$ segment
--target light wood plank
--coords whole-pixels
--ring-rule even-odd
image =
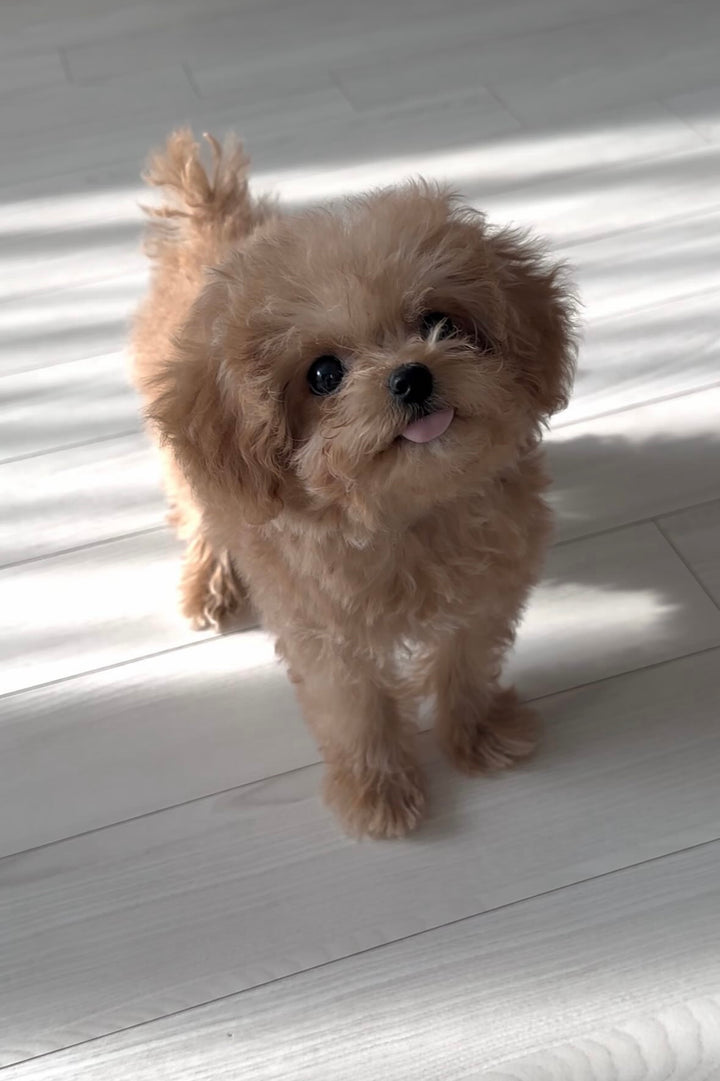
[[[717,7],[706,0],[692,1],[679,8],[671,3],[654,5],[651,34],[646,13],[626,10],[606,15],[586,24],[568,20],[564,25],[516,28],[498,41],[486,35],[481,18],[457,40],[428,38],[423,44],[390,36],[381,46],[337,67],[336,75],[353,102],[360,108],[377,107],[394,100],[415,99],[471,89],[480,84],[491,87],[525,123],[547,123],[559,116],[583,119],[601,107],[702,87],[703,82],[718,80],[711,44],[720,27]]]
[[[0,328],[2,332],[0,351],[0,374],[7,375],[120,352],[126,344],[130,316],[137,304],[145,281],[145,267],[141,266],[137,252],[128,253],[128,261],[136,264],[134,272],[104,279],[90,270],[86,262],[85,271],[93,280],[48,292],[31,293],[31,267],[25,266],[16,282],[24,295],[4,300],[0,307]],[[56,271],[65,279],[64,262],[72,266],[76,256],[58,256],[55,266],[52,258],[47,280],[57,282]],[[107,273],[111,265],[101,257],[97,259],[98,270]],[[125,261],[118,252],[118,262]]]
[[[113,37],[150,29],[198,16],[197,0],[131,0],[121,5],[104,0],[62,0],[62,5],[55,0],[6,0],[0,11],[0,25],[4,33],[0,36],[0,55],[104,40],[108,47]],[[204,14],[227,6],[225,0],[206,0],[203,8]]]
[[[714,502],[704,506],[695,508],[660,519],[660,527],[718,605],[720,605],[720,502]]]
[[[302,720],[287,676],[275,659],[272,641],[259,630],[205,641],[108,670],[93,673],[3,699],[0,705],[0,857],[297,768],[319,761],[317,749]]]
[[[550,553],[542,581],[532,599],[519,632],[517,645],[507,670],[527,697],[547,694],[717,644],[718,611],[652,524],[635,526],[557,546]]]
[[[574,248],[570,254],[578,273],[584,303],[593,319],[598,320],[659,306],[675,300],[697,298],[698,305],[718,288],[715,262],[720,234],[720,213],[710,213],[705,215],[679,216],[661,225],[626,232]]]
[[[454,0],[441,15],[432,0],[415,0],[409,14],[405,4],[384,4],[374,0],[360,11],[350,5],[340,8],[330,0],[317,0],[303,5],[302,11],[283,0],[280,4],[243,4],[242,10],[218,11],[217,16],[201,20],[178,19],[176,24],[140,30],[69,48],[70,69],[79,81],[99,79],[118,71],[139,71],[179,55],[194,63],[213,59],[245,65],[269,63],[281,68],[287,60],[320,66],[382,52],[388,58],[401,48],[419,49],[464,42],[469,34],[484,34],[488,41],[516,34],[520,25],[530,30],[586,20],[598,11],[588,0],[546,0],[541,10],[529,0],[508,4],[487,0],[480,11],[470,0]],[[642,10],[650,0],[612,0],[604,11]]]
[[[0,595],[5,613],[0,694],[28,687],[192,642],[197,636],[183,622],[177,610],[176,585],[181,547],[166,531],[130,537],[0,571]]]
[[[159,463],[145,435],[131,435],[0,465],[0,504],[4,508],[0,526],[0,567],[53,554],[59,551],[109,540],[127,534],[161,527],[165,520],[166,506],[162,491]]]
[[[369,1081],[381,1077],[415,1081],[418,1077],[499,1078],[481,1071],[496,1067],[505,1081],[510,1081],[501,1064],[514,1054],[609,1030],[611,1042],[596,1081],[664,1081],[673,1075],[679,1081],[715,1081],[718,1062],[718,877],[718,844],[528,901],[213,1004],[8,1070],[9,1081],[60,1081],[79,1074],[86,1081],[153,1081],[164,1074],[180,1081],[235,1081],[240,1071],[261,1081],[277,1081],[291,1074],[300,1081]],[[645,1044],[650,1062],[637,1061],[644,1017],[664,1024]],[[558,1075],[565,1081],[595,1081],[584,1058]],[[614,1076],[612,1066],[630,1058],[631,1071]],[[524,1081],[555,1076],[538,1070],[521,1076]],[[669,1047],[678,1055],[668,1062]]]
[[[168,1070],[176,1081],[235,1078],[238,1067],[252,1069],[256,1078],[279,1081],[289,1060],[299,1081],[334,1081],[340,1068],[349,1081],[370,1081],[390,1070],[398,1081],[441,1075],[485,1081],[652,1081],[716,1081],[720,1074],[720,994],[712,993],[663,1006],[673,996],[665,988],[645,989],[634,996],[650,1013],[616,1019],[612,1026],[577,1034],[568,1044],[549,1046],[560,1033],[580,1028],[586,1011],[605,1024],[618,1013],[612,987],[583,987],[582,1011],[569,1011],[562,995],[552,988],[553,1027],[534,1017],[530,1036],[548,1048],[483,1069],[484,1063],[498,1058],[495,1050],[485,1053],[490,1039],[526,1044],[528,1035],[507,1019],[515,1016],[527,1023],[527,1001],[520,1010],[503,993],[493,1006],[478,990],[477,971],[459,962],[453,954],[444,965],[435,955],[420,971],[441,979],[443,1001],[440,1007],[419,991],[417,970],[400,969],[404,984],[393,980],[390,988],[376,972],[377,987],[370,988],[353,970],[348,981],[351,990],[361,987],[363,1012],[354,1008],[341,982],[348,962],[337,962],[324,974],[324,985],[299,977],[280,988],[282,1014],[273,1016],[266,998],[260,1002],[261,992],[249,992],[214,1007],[201,1007],[172,1018],[7,1069],[9,1081],[58,1081],[77,1069],[87,1081],[115,1081],[131,1075],[139,1081],[154,1081],[154,1070]],[[526,968],[516,976],[547,997],[548,985],[535,962],[529,980]],[[327,1016],[331,1047],[311,1020],[313,1008]],[[486,958],[475,942],[463,944],[486,970]],[[609,951],[603,959],[594,952],[587,962],[603,969],[615,954]],[[289,996],[308,994],[303,1015]],[[442,1036],[433,1041],[427,1014],[441,1027]],[[560,956],[570,964],[589,953],[582,947],[574,957]],[[453,980],[471,987],[466,1001]],[[389,993],[399,990],[404,1016]],[[662,936],[657,932],[649,948],[662,946]],[[673,910],[671,931],[682,917]],[[554,984],[560,986],[562,975],[553,969]],[[617,947],[605,933],[602,944]],[[375,991],[384,1015],[370,997]],[[328,991],[336,991],[338,1003],[330,1001]],[[697,983],[714,985],[712,979],[700,978]],[[262,1025],[261,1034],[252,1031],[251,1025]],[[645,959],[632,953],[640,968]],[[676,978],[676,971],[669,966],[669,979]],[[493,976],[502,959],[491,966]]]
[[[606,319],[590,319],[585,327],[575,387],[568,409],[556,418],[556,425],[561,426],[634,405],[717,385],[720,368],[720,349],[713,323],[717,293],[715,289],[682,298],[662,297],[663,287],[658,283],[656,303]],[[650,298],[643,283],[653,258],[648,249],[644,272],[641,259],[634,269],[618,267],[618,276],[640,303]],[[609,252],[606,270],[607,295],[599,298],[600,304],[620,304],[610,299],[611,256]],[[688,264],[702,270],[705,255],[687,252]],[[681,288],[680,276],[664,283],[670,294]],[[704,254],[713,259],[711,241]],[[591,279],[579,277],[591,289]],[[678,364],[678,356],[683,356],[683,364]]]
[[[592,24],[592,33],[583,25],[565,25],[549,30],[532,31],[495,40],[484,35],[481,19],[466,27],[463,37],[425,41],[421,44],[390,38],[377,50],[369,51],[333,69],[335,76],[350,100],[360,110],[385,107],[392,102],[426,100],[473,90],[497,83],[501,86],[525,72],[537,82],[539,71],[550,61],[558,76],[579,71],[608,60],[609,48],[606,37],[619,22],[618,18]]]
[[[431,755],[432,817],[411,842],[358,844],[345,840],[318,801],[319,766],[303,770],[0,861],[0,945],[3,961],[1,1063],[10,1063],[290,975],[482,912],[487,921],[440,932],[442,963],[452,966],[461,955],[471,964],[473,994],[512,996],[506,1024],[524,1007],[529,1024],[548,1019],[549,997],[518,979],[538,963],[564,1002],[579,1003],[600,975],[589,958],[603,957],[601,987],[622,988],[625,1012],[636,994],[697,995],[720,976],[720,925],[716,919],[720,881],[717,856],[677,856],[631,873],[629,893],[616,895],[603,883],[577,887],[582,904],[566,910],[557,894],[521,909],[491,910],[716,838],[720,805],[716,781],[720,751],[714,704],[698,704],[688,672],[700,662],[695,657],[669,680],[662,670],[640,673],[543,703],[551,727],[545,751],[534,765],[492,781],[461,780]],[[437,1043],[442,979],[420,962],[411,944],[370,956],[399,1007],[402,971],[415,998],[425,988],[423,1022]],[[281,984],[262,994],[277,1018],[287,1003]],[[333,1053],[333,1029],[323,1017],[323,1037],[313,1056]],[[319,1018],[300,985],[292,995],[309,1020]],[[661,691],[684,701],[685,711],[668,711]],[[489,1052],[494,1025],[473,1030]],[[365,962],[360,957],[345,974],[346,987]],[[612,966],[601,951],[613,931]],[[356,983],[350,1001],[368,1006]],[[414,964],[404,969],[401,952],[409,947]],[[332,973],[323,972],[319,983],[332,990]],[[681,924],[673,914],[673,902],[684,910]],[[592,1012],[583,1012],[584,1027],[594,1024]],[[291,1034],[296,1020],[288,1018],[282,1030]],[[465,1004],[468,979],[459,979]],[[239,1014],[252,1016],[252,999]],[[459,932],[463,950],[451,946]]]
[[[459,146],[455,182],[476,181],[483,186],[478,199],[482,206],[491,192],[498,198],[518,189],[527,189],[526,198],[537,198],[537,191],[546,183],[549,191],[552,183],[564,185],[573,177],[578,187],[591,186],[606,167],[620,167],[626,179],[644,163],[654,159],[656,167],[662,169],[676,154],[698,148],[699,144],[686,123],[674,123],[667,106],[653,102],[602,110],[585,120],[581,127],[571,121],[537,129],[524,129],[479,145],[473,142],[471,130],[467,127],[466,147]],[[474,96],[466,94],[446,101],[445,108],[449,124],[454,124],[456,116],[469,109]],[[411,111],[418,106],[408,105],[403,108],[395,104],[371,116],[377,121],[384,115]],[[427,104],[422,107],[432,111],[441,109],[439,104]],[[458,132],[458,144],[462,133],[462,126]]]
[[[510,192],[493,193],[483,199],[482,183],[470,180],[466,186],[469,196],[484,205],[493,219],[500,222],[513,221],[549,237],[564,250],[572,246],[568,257],[574,261],[583,259],[584,251],[576,252],[577,245],[607,238],[611,234],[662,224],[667,227],[666,219],[672,219],[676,232],[669,237],[673,243],[678,226],[676,221],[691,213],[690,225],[697,220],[702,209],[718,211],[718,202],[713,191],[712,177],[717,174],[720,148],[713,146],[692,149],[664,157],[661,161],[653,159],[630,162],[626,165],[582,174],[556,175],[543,184]],[[637,258],[642,252],[627,251],[627,258]],[[702,288],[696,284],[693,292]]]
[[[6,99],[3,104],[5,108],[12,107],[12,102],[17,100],[17,96],[41,88],[46,92],[57,86],[62,86],[66,81],[66,76],[58,49],[52,49],[45,52],[26,53],[22,56],[4,56],[0,65],[0,95]]]
[[[445,174],[458,186],[475,179],[482,183],[482,203],[490,191],[505,196],[509,189],[526,186],[534,191],[545,179],[565,183],[572,174],[589,174],[608,165],[622,165],[628,173],[634,163],[699,147],[702,138],[665,106],[654,103],[602,111],[581,126],[566,122],[545,130],[524,131],[482,91],[429,104],[393,105],[352,122],[324,117],[327,127],[319,128],[310,110],[302,117],[294,100],[283,102],[264,68],[258,75],[234,66],[243,89],[233,102],[221,104],[184,103],[166,70],[137,76],[119,76],[92,87],[69,87],[50,104],[41,95],[24,103],[22,116],[9,114],[0,118],[0,131],[20,146],[25,170],[20,187],[12,184],[5,173],[4,191],[21,201],[63,194],[53,140],[61,147],[81,131],[93,137],[84,154],[85,170],[77,173],[70,190],[82,191],[96,171],[89,167],[100,149],[107,167],[97,187],[137,185],[138,165],[154,141],[182,119],[219,128],[230,126],[241,134],[253,154],[257,171],[316,167],[319,187],[310,197],[322,198],[328,185],[322,183],[322,167],[347,163],[352,167],[339,190],[352,190],[379,182],[352,171],[358,161],[383,163],[414,152],[418,162],[398,163],[391,179],[402,179],[407,173],[430,169],[434,152],[455,150],[452,166]],[[282,69],[282,81],[310,85],[316,69],[295,62]],[[34,179],[28,177],[29,160],[38,154],[44,173]],[[107,141],[108,117],[113,117],[113,141]],[[426,115],[424,141],[420,121]],[[125,166],[118,165],[118,154],[125,158]],[[338,184],[329,193],[338,194]]]
[[[125,159],[122,181],[136,186],[139,167],[150,147],[183,118],[203,127],[235,127],[246,137],[259,172],[347,164],[352,167],[345,188],[402,178],[420,170],[470,188],[500,218],[518,216],[518,198],[508,198],[507,191],[523,183],[530,185],[519,203],[519,218],[555,235],[579,238],[607,233],[610,221],[637,223],[655,220],[672,202],[674,191],[683,191],[688,206],[718,205],[712,180],[716,149],[701,146],[698,159],[682,154],[654,164],[651,187],[643,160],[662,152],[698,146],[701,138],[669,111],[656,103],[600,114],[578,132],[573,125],[489,142],[492,136],[518,129],[517,121],[482,87],[469,97],[428,105],[418,103],[399,109],[397,103],[370,117],[348,118],[339,106],[335,119],[324,109],[323,125],[317,124],[317,102],[303,111],[301,94],[284,98],[275,78],[275,93],[261,92],[269,77],[265,68],[258,76],[259,87],[253,91],[253,75],[242,69],[241,91],[231,105],[215,106],[183,98],[174,87],[164,91],[165,70],[157,72],[158,94],[145,87],[148,102],[138,115],[138,98],[127,75],[96,88],[69,87],[52,108],[58,112],[49,116],[42,100],[26,104],[27,121],[19,124],[13,115],[5,125],[19,153],[4,168],[5,185],[12,188],[14,168],[25,198],[29,178],[41,177],[46,195],[54,191],[47,181],[83,160],[85,171]],[[283,77],[287,86],[312,84],[312,69],[295,63]],[[614,162],[621,168],[604,183],[592,174],[599,164]],[[380,166],[379,177],[353,177],[357,161]],[[314,192],[308,181],[306,197],[321,198],[328,186],[319,175]],[[454,149],[457,164],[432,158]],[[592,214],[582,213],[582,201],[593,204]],[[382,158],[395,164],[391,176]],[[418,160],[403,162],[401,157],[414,154]],[[663,184],[657,184],[658,169],[664,173]],[[115,121],[108,130],[108,111]],[[577,180],[577,167],[586,175]],[[550,180],[543,189],[542,174]]]
[[[184,123],[198,131],[238,129],[250,143],[266,141],[276,154],[282,154],[282,140],[294,147],[304,143],[297,135],[304,131],[311,148],[317,144],[322,122],[343,131],[343,119],[352,119],[352,108],[334,84],[312,94],[283,97],[279,92],[264,96],[260,91],[205,98],[199,96],[177,61],[174,67],[141,73],[139,90],[133,95],[132,78],[128,75],[110,80],[108,85],[69,87],[60,94],[58,102],[47,111],[41,98],[32,99],[27,103],[28,125],[18,124],[17,116],[0,123],[0,130],[7,129],[16,149],[16,157],[3,164],[2,187],[9,194],[26,197],[22,186],[29,182],[40,187],[46,196],[57,192],[56,177],[77,171],[78,161],[84,164],[75,189],[84,190],[89,172],[94,188],[105,188],[100,170],[120,164],[119,178],[123,185],[137,186],[138,176],[151,148],[163,142],[168,133]],[[494,113],[509,119],[509,114],[493,98]],[[511,130],[518,123],[508,119],[494,131]],[[287,164],[289,159],[286,152],[281,159]],[[696,140],[700,137],[686,128]]]
[[[720,470],[717,465],[720,452],[720,387],[557,428],[546,438],[554,484],[549,497],[557,515],[556,538],[563,540],[670,512],[675,507],[682,508],[720,498]]]
[[[709,0],[687,5],[659,5],[653,9],[651,31],[645,14],[619,15],[615,21],[596,26],[594,60],[589,54],[586,68],[553,65],[549,75],[543,78],[542,49],[526,71],[499,72],[489,82],[496,95],[527,124],[544,125],[569,116],[581,120],[600,107],[696,91],[717,82],[716,43],[720,26],[717,6]]]
[[[178,63],[146,72],[119,75],[90,86],[83,86],[72,83],[53,89],[52,94],[38,91],[26,94],[14,110],[4,110],[0,116],[0,130],[5,138],[11,138],[24,158],[30,158],[61,142],[62,138],[72,137],[78,128],[86,127],[95,132],[101,131],[101,118],[105,117],[106,129],[124,125],[131,119],[140,124],[144,116],[162,113],[170,117],[174,111],[176,119],[197,102],[197,95],[183,68]]]
[[[598,1030],[575,1038],[571,1042],[503,1063],[483,1075],[486,1081],[535,1081],[539,1077],[551,1081],[564,1081],[569,1077],[580,1077],[589,1081],[635,1081],[641,1069],[642,1076],[653,1081],[668,1078],[668,1070],[684,1081],[712,1081],[720,1076],[720,994],[674,1004],[651,1014],[630,1019],[607,1029]]]
[[[150,104],[141,117],[131,111],[117,119],[110,130],[97,109],[91,122],[65,124],[39,138],[30,132],[13,137],[21,153],[3,166],[3,186],[7,194],[21,194],[23,181],[41,185],[46,194],[54,192],[56,176],[77,170],[77,161],[85,161],[85,170],[96,170],[121,163],[121,183],[135,185],[140,168],[151,148],[164,140],[168,132],[182,123],[189,123],[196,131],[211,130],[221,134],[228,129],[237,130],[245,140],[258,170],[285,169],[397,157],[403,153],[428,153],[428,130],[433,130],[431,146],[438,149],[462,146],[471,138],[476,142],[519,129],[519,122],[488,93],[478,95],[457,119],[441,104],[427,120],[423,133],[421,110],[402,110],[370,121],[367,117],[355,116],[339,90],[329,88],[319,94],[291,98],[289,102],[270,96],[266,101],[254,94],[248,96],[247,107],[241,95],[236,100],[223,103],[200,98],[184,107]],[[681,123],[668,113],[670,128]],[[700,137],[686,129],[695,142]]]
[[[146,263],[141,253],[141,213],[136,207],[133,221],[114,222],[111,205],[107,221],[78,228],[61,228],[33,233],[23,229],[3,236],[3,258],[0,267],[0,330],[3,336],[2,371],[15,371],[26,365],[25,353],[41,354],[41,360],[33,359],[35,366],[79,358],[93,350],[99,353],[121,348],[126,336],[128,317],[142,290],[146,279]],[[54,353],[47,341],[54,328],[59,349]],[[37,273],[38,258],[43,259],[43,273],[40,279]],[[77,341],[66,341],[72,329],[76,329]],[[42,358],[42,344],[50,360]],[[37,217],[41,217],[41,208],[35,207]],[[56,218],[62,217],[62,209],[58,208]]]
[[[0,410],[2,417],[0,428],[0,459],[5,461],[62,447],[112,438],[142,430],[138,400],[130,385],[126,369],[126,357],[115,353],[3,376],[0,380]]]
[[[211,63],[188,64],[188,69],[193,85],[204,100],[232,105],[244,116],[254,112],[270,113],[276,111],[287,117],[289,110],[299,107],[315,112],[318,120],[333,117],[352,117],[353,111],[351,104],[338,88],[329,71],[319,66],[289,63],[278,65],[253,66],[239,65],[235,62],[218,63],[216,59]]]
[[[247,137],[258,186],[275,188],[286,200],[309,201],[400,181],[418,173],[450,183],[489,213],[495,223],[514,222],[544,234],[563,250],[572,245],[571,259],[579,259],[578,246],[607,238],[609,234],[658,225],[658,218],[698,220],[701,210],[717,212],[720,203],[713,181],[718,169],[718,147],[687,143],[687,131],[677,134],[677,120],[654,110],[614,112],[595,119],[582,134],[566,126],[541,132],[514,131],[488,142],[493,126],[504,123],[488,92],[482,89],[463,99],[401,108],[393,106],[324,131],[298,130],[293,138]],[[624,161],[614,161],[611,151],[602,152],[602,144],[614,145],[617,129],[620,143],[637,138],[638,144]],[[656,157],[663,143],[667,146],[677,138],[678,152]],[[593,148],[607,158],[609,168],[596,168]],[[624,256],[629,260],[636,256],[631,245]],[[427,122],[424,142],[421,137],[423,115]],[[504,121],[506,129],[512,131],[512,121]]]

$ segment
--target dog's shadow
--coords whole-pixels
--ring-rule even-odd
[[[552,768],[552,751],[543,741],[533,756],[504,771],[481,773],[469,777],[455,769],[444,756],[431,730],[423,729],[418,736],[418,754],[427,782],[428,802],[426,815],[415,831],[406,837],[407,843],[420,844],[435,843],[455,837],[470,830],[478,836],[478,847],[482,845],[483,821],[497,820],[498,806],[508,801],[515,802],[531,777],[533,786],[541,784],[548,770]],[[582,755],[582,746],[577,746],[573,754]]]

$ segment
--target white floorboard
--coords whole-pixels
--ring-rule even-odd
[[[563,416],[546,441],[554,483],[549,497],[556,514],[556,536],[560,542],[669,512],[674,503],[680,509],[720,498],[720,425],[720,386],[575,423],[566,424]]]
[[[582,1060],[559,1077],[587,1081],[617,1081],[617,1077],[705,1081],[715,1078],[720,1063],[716,1023],[720,974],[720,885],[718,844],[712,844],[554,892],[391,945],[191,1011],[7,1071],[9,1081],[55,1081],[81,1073],[84,1081],[113,1081],[131,1076],[138,1081],[181,1075],[199,1081],[234,1081],[239,1075],[275,1081],[291,1076],[299,1081],[333,1081],[340,1076],[359,1081],[388,1077],[404,1081],[442,1076],[470,1080],[495,1067],[494,1081],[508,1081],[501,1065],[508,1058],[609,1029],[611,1040],[600,1060],[601,1072],[590,1072],[592,1061]],[[690,998],[695,1004],[684,1028],[671,1043],[660,1023],[633,1073],[613,1074],[611,1054],[617,1030],[637,1015],[663,1018],[663,1011]],[[201,954],[203,945],[199,934],[182,951]],[[291,922],[298,925],[306,916],[296,903]],[[126,1019],[137,1012],[137,996],[126,1006]],[[537,1071],[527,1081],[554,1076]],[[30,1046],[43,1045],[34,1032]],[[238,939],[227,942],[234,954]],[[708,1038],[698,1044],[698,1029]],[[447,881],[454,885],[457,867]],[[304,943],[297,956],[307,957]]]
[[[488,1081],[533,1081],[541,1076],[548,1081],[560,1081],[570,1076],[586,1077],[590,1081],[609,1078],[613,1081],[633,1081],[643,1074],[648,1077],[663,1076],[685,1081],[716,1081],[720,1074],[720,996],[714,995],[675,1003],[652,1014],[630,1018],[612,1027],[595,1030],[560,1045],[506,1062],[482,1075]]]
[[[275,660],[272,642],[260,631],[215,638],[61,682],[0,699],[0,857],[248,783],[319,761],[317,749],[301,720],[289,681]]]
[[[59,679],[190,642],[202,637],[185,625],[176,609],[176,582],[181,548],[166,531],[158,531],[129,537],[0,571],[0,602],[6,615],[0,674],[0,694]]]
[[[0,456],[3,462],[63,447],[92,443],[97,446],[97,456],[101,454],[101,441],[141,430],[142,426],[135,396],[129,385],[125,358],[120,354],[114,353],[18,373],[0,378],[0,408],[4,417],[0,433]]]
[[[37,256],[10,278],[9,290],[16,290],[23,295],[6,297],[0,304],[0,327],[3,331],[0,349],[0,372],[8,376],[28,370],[39,369],[117,353],[126,342],[131,315],[144,280],[144,274],[130,273],[113,276],[113,267],[121,266],[123,261],[139,265],[139,255],[135,251],[126,259],[124,253],[111,251],[109,260],[94,270],[100,280],[82,282],[83,271],[88,276],[87,263],[103,263],[102,257],[94,260],[89,252],[49,259],[48,280],[52,284],[49,292],[35,292],[30,282],[38,282],[32,268]],[[130,246],[138,246],[137,229],[131,232]],[[65,243],[71,248],[78,243],[72,235]],[[79,282],[75,281],[74,268],[80,266]],[[72,282],[70,286],[57,288],[60,282]],[[99,233],[99,244],[103,243],[103,229]],[[41,382],[45,377],[41,375],[36,382]]]
[[[720,653],[720,359],[717,316],[720,287],[720,7],[710,0],[452,0],[367,0],[362,5],[319,0],[8,0],[0,6],[0,824],[0,1075],[11,1081],[244,1080],[720,1081],[719,665]],[[453,185],[500,223],[514,222],[546,235],[552,252],[574,266],[585,322],[576,393],[548,436],[558,540],[523,625],[509,672],[544,714],[548,735],[537,759],[512,776],[469,782],[452,775],[422,735],[433,795],[429,822],[407,843],[348,843],[318,799],[319,756],[266,636],[257,630],[220,637],[190,633],[175,611],[179,548],[166,529],[158,473],[127,378],[127,326],[143,284],[139,171],[150,148],[181,122],[218,132],[239,130],[254,158],[253,184],[295,205],[424,174]]]
[[[151,528],[160,528],[165,521],[166,505],[162,493],[159,461],[143,433],[106,440],[100,452],[97,442],[0,464],[0,502],[3,508],[3,520],[0,524],[0,568],[84,545],[93,544]]]
[[[547,694],[715,645],[720,627],[720,612],[686,568],[676,558],[656,527],[649,523],[557,546],[549,555],[544,578],[535,593],[520,628],[516,647],[507,669],[527,698]]]

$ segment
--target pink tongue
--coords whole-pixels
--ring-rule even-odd
[[[427,443],[442,435],[449,427],[454,417],[454,410],[450,408],[438,411],[410,424],[402,434],[404,438],[415,443]]]

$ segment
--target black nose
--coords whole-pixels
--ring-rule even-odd
[[[389,388],[394,397],[403,403],[409,405],[419,405],[427,402],[433,391],[433,377],[431,371],[425,365],[418,363],[404,364],[391,373],[388,384]]]

